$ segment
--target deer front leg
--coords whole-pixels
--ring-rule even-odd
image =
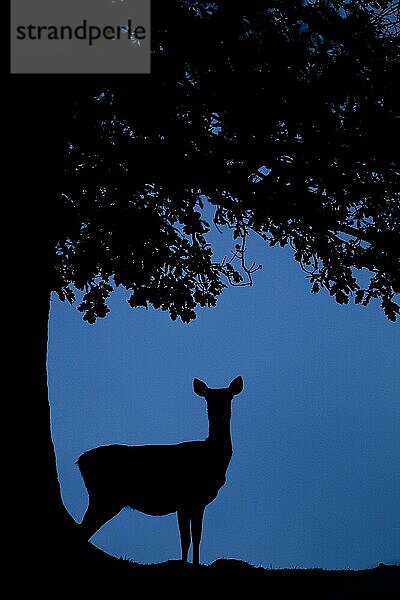
[[[193,552],[193,565],[200,565],[200,558],[199,551],[202,532],[202,526],[205,507],[201,507],[192,512],[191,519],[192,548]]]
[[[178,523],[180,535],[181,545],[181,556],[184,563],[188,563],[188,553],[190,545],[190,519],[189,514],[185,511],[179,510],[177,513]]]

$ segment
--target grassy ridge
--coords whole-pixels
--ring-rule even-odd
[[[198,597],[203,595],[211,600],[220,596],[224,599],[229,595],[247,600],[261,596],[269,600],[279,600],[297,598],[326,600],[398,600],[400,596],[400,566],[379,565],[376,568],[358,571],[346,570],[300,569],[269,569],[253,566],[240,560],[220,559],[211,564],[198,567],[183,564],[179,561],[169,561],[160,564],[146,565],[112,557],[89,545],[91,549],[82,556],[71,557],[68,565],[65,561],[52,571],[62,590],[66,591],[71,588],[94,599],[98,597],[111,597],[115,600],[129,596],[140,598],[162,598],[166,596],[187,598],[191,596]]]

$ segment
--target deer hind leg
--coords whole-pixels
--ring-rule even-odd
[[[89,504],[83,518],[80,526],[82,534],[86,540],[90,539],[98,529],[117,514],[119,513],[122,507],[108,506],[89,499]]]
[[[179,530],[180,534],[181,546],[181,551],[182,561],[187,564],[188,558],[188,553],[190,545],[190,518],[189,514],[185,511],[179,510],[177,514]]]
[[[202,532],[202,526],[205,507],[201,507],[194,510],[191,514],[191,531],[192,541],[193,561],[193,565],[199,566],[200,562],[200,555],[199,551]]]

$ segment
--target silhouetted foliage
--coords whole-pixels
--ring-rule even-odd
[[[400,223],[398,139],[400,134],[398,102],[399,37],[393,3],[348,1],[254,1],[245,6],[232,2],[154,2],[152,75],[87,81],[76,92],[64,139],[68,146],[65,175],[60,191],[52,286],[62,299],[75,299],[71,285],[86,292],[79,308],[90,323],[108,312],[106,301],[114,286],[122,285],[132,291],[129,301],[132,307],[154,305],[187,322],[195,317],[195,305],[214,305],[227,280],[234,285],[251,284],[255,266],[246,264],[246,239],[254,231],[270,245],[291,246],[315,293],[325,287],[338,303],[356,302],[367,305],[372,298],[379,298],[388,319],[395,320],[399,310],[394,296],[400,292]],[[210,227],[202,213],[205,197],[214,207],[214,223],[233,229],[235,261],[214,262],[206,237]],[[369,282],[357,276],[363,270],[369,274]]]

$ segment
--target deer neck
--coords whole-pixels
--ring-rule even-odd
[[[207,440],[208,444],[221,452],[230,456],[232,453],[231,430],[230,425],[230,415],[228,416],[224,416],[209,418],[209,434]]]

